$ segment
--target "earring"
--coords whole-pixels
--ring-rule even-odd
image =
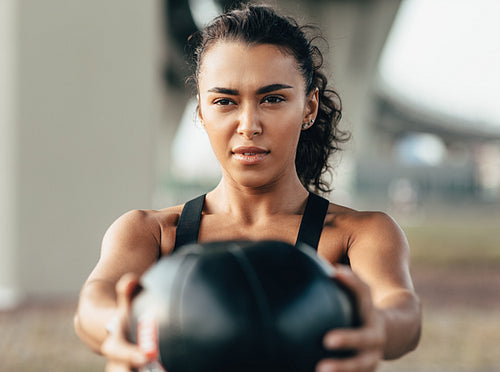
[[[309,122],[305,123],[302,124],[302,129],[305,130],[312,126],[314,123],[314,119],[311,119]]]

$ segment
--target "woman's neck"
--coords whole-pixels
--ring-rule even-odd
[[[249,224],[253,224],[257,221],[275,214],[302,214],[308,194],[308,192],[297,178],[291,182],[277,184],[256,188],[245,187],[229,181],[223,177],[217,187],[207,195],[206,208],[206,212],[210,214],[215,213],[231,214],[237,219]]]

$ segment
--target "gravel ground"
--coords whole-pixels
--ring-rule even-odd
[[[500,341],[500,268],[487,266],[458,268],[420,267],[414,268],[413,275],[416,287],[422,299],[424,310],[424,325],[421,343],[418,349],[400,360],[382,363],[378,371],[385,372],[491,372],[500,370],[500,356],[497,349]],[[18,309],[0,313],[0,372],[64,372],[104,371],[104,359],[89,351],[74,334],[72,326],[72,317],[76,304],[75,299],[68,300],[34,301],[26,303]]]
[[[500,342],[500,268],[488,266],[482,267],[459,267],[453,268],[423,267],[412,270],[416,288],[421,298],[424,312],[422,336],[419,347],[413,352],[397,361],[383,362],[379,372],[500,372],[500,356],[498,349]]]

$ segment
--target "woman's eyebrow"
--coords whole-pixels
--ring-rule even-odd
[[[235,89],[226,88],[220,87],[215,87],[210,89],[209,88],[208,92],[225,94],[232,95],[238,95],[239,93],[239,91]]]
[[[271,84],[258,89],[256,93],[259,94],[263,94],[268,93],[279,90],[284,89],[290,89],[294,87],[284,84]]]
[[[290,89],[294,87],[285,84],[281,84],[277,83],[278,84],[272,84],[259,88],[256,92],[256,94],[264,94],[283,89]],[[232,95],[239,95],[239,91],[236,89],[227,88],[221,87],[214,87],[210,89],[209,88],[208,92]]]

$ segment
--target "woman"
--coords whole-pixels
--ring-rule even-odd
[[[326,79],[320,71],[321,54],[306,36],[304,28],[298,26],[293,20],[279,15],[271,8],[263,6],[247,6],[219,17],[196,37],[189,40],[195,45],[193,79],[197,87],[198,114],[222,169],[221,182],[201,200],[202,215],[200,225],[194,227],[199,242],[239,239],[254,240],[269,239],[295,243],[305,207],[310,198],[309,189],[328,191],[322,176],[328,168],[328,158],[345,136],[338,128],[340,110],[336,94],[326,88]],[[356,293],[363,326],[354,330],[335,330],[324,335],[324,347],[331,349],[339,348],[356,349],[355,356],[345,359],[324,359],[317,364],[317,371],[374,371],[380,359],[396,358],[415,348],[419,339],[421,317],[419,301],[414,291],[409,272],[409,249],[405,236],[393,220],[383,213],[357,211],[329,202],[316,248],[319,254],[337,267],[336,276]],[[105,235],[100,259],[82,289],[75,325],[76,332],[91,348],[108,358],[107,370],[128,371],[147,362],[146,356],[124,338],[131,297],[140,276],[163,255],[170,254],[182,239],[175,234],[184,205],[156,211],[130,211],[114,222]]]

